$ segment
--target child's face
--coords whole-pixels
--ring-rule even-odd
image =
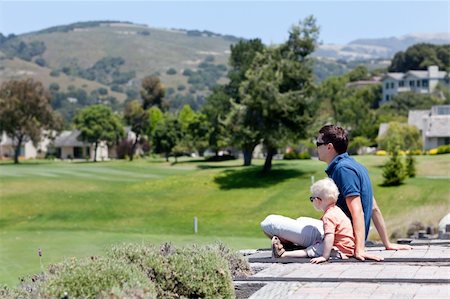
[[[314,207],[317,211],[323,211],[323,202],[321,198],[317,196],[311,196],[310,199]]]

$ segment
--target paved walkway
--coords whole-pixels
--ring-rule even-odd
[[[253,276],[234,281],[237,285],[249,283],[259,283],[261,287],[249,297],[253,299],[262,298],[450,298],[450,242],[444,243],[427,244],[416,242],[412,251],[387,251],[377,247],[368,248],[368,250],[386,258],[384,262],[374,262],[370,261],[362,262],[352,259],[347,261],[337,260],[317,265],[310,264],[308,258],[286,259],[271,259],[269,250],[260,250],[248,256],[249,261],[256,272]]]

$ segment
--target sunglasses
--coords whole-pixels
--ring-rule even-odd
[[[315,196],[311,196],[310,199],[311,202],[315,201],[313,200],[316,199],[320,199],[320,198]]]
[[[317,148],[318,147],[322,145],[329,144],[326,142],[321,142],[317,141],[316,144]]]

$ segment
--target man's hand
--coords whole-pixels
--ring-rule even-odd
[[[385,246],[386,250],[412,250],[413,248],[412,246],[405,244],[403,244],[391,243],[390,242]]]
[[[369,260],[382,261],[384,260],[384,258],[379,256],[368,253],[365,251],[361,252],[355,252],[355,253],[354,257],[359,260],[364,261],[367,259]]]
[[[324,262],[325,262],[328,260],[324,258],[326,257],[321,256],[321,257],[314,258],[310,260],[310,263],[314,264],[318,264]]]

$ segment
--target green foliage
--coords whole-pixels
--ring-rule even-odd
[[[155,282],[159,298],[234,298],[234,289],[231,277],[230,267],[232,267],[239,273],[244,273],[248,274],[250,270],[249,266],[243,258],[239,257],[224,246],[222,248],[215,246],[202,247],[194,245],[192,247],[176,248],[169,244],[163,244],[159,250],[153,246],[143,245],[126,244],[111,249],[108,254],[113,260],[121,260],[139,267],[141,271],[147,274],[151,281]]]
[[[383,166],[383,173],[382,173],[384,180],[382,185],[389,186],[397,186],[401,184],[407,176],[407,172],[404,164],[402,160],[399,156],[398,150],[394,150],[390,158]]]
[[[311,155],[307,152],[300,152],[292,151],[283,155],[283,159],[286,160],[304,159],[311,159]]]
[[[389,123],[389,127],[384,134],[377,138],[378,145],[389,152],[393,153],[396,149],[403,150],[414,150],[422,148],[422,143],[420,131],[414,126],[409,125],[404,123],[393,122]]]
[[[437,154],[443,154],[450,153],[450,145],[442,145],[438,147],[437,150]]]
[[[17,288],[10,291],[12,297],[27,298],[61,298],[65,297],[72,298],[112,298],[123,297],[156,298],[156,289],[154,284],[134,265],[127,264],[123,261],[99,257],[90,257],[92,258],[78,260],[74,258],[65,260],[62,263],[50,265],[47,271],[39,275],[35,275],[23,279],[21,285]]]
[[[136,134],[134,142],[129,153],[130,157],[129,158],[132,162],[135,152],[137,143],[140,141],[141,136],[145,134],[150,128],[150,119],[148,113],[148,111],[143,108],[141,104],[137,99],[132,101],[128,102],[125,108],[124,113],[124,117],[125,123],[131,127],[131,131]]]
[[[164,122],[158,122],[155,129],[153,133],[152,139],[155,153],[164,153],[167,162],[171,154],[172,154],[175,147],[179,142],[182,136],[181,126],[179,122],[175,117],[171,115],[167,115]]]
[[[405,52],[401,51],[395,54],[388,69],[391,72],[406,72],[410,70],[426,70],[428,66],[437,65],[439,69],[449,71],[450,61],[450,45],[437,45],[422,43],[409,47]]]
[[[162,107],[162,100],[165,95],[165,90],[159,78],[155,76],[147,76],[142,80],[140,94],[143,101],[143,109],[147,109],[153,106],[156,106],[161,109]]]
[[[104,105],[94,105],[83,109],[77,113],[74,119],[74,124],[77,129],[80,130],[80,139],[91,143],[95,143],[95,153],[99,142],[104,141],[114,142],[122,137],[124,133],[120,118],[112,112],[112,110]],[[94,156],[96,162],[96,153]]]
[[[33,57],[41,55],[45,52],[46,48],[44,42],[40,41],[33,41],[29,43],[22,41],[19,38],[13,37],[9,38],[0,43],[0,49],[6,56],[10,58],[16,57],[28,61],[32,61]]]
[[[370,79],[370,75],[367,68],[363,65],[359,65],[348,73],[346,74],[348,78],[349,82],[359,81],[362,80],[366,80]]]
[[[358,136],[353,138],[352,138],[348,146],[348,152],[351,154],[357,154],[359,150],[363,147],[366,147],[370,145],[371,143],[369,139],[363,136]]]
[[[41,83],[32,79],[19,80],[21,81],[14,80],[8,81],[3,83],[0,88],[0,132],[3,132],[14,141],[13,145],[15,149],[14,159],[15,163],[19,163],[18,159],[22,143],[31,140],[36,146],[44,135],[43,130],[59,130],[62,126],[62,120],[54,113],[50,103],[50,98],[48,92]]]
[[[408,177],[415,177],[416,175],[416,162],[412,154],[408,154],[406,158],[406,166],[405,164],[406,169],[406,173]]]
[[[443,99],[432,94],[420,94],[412,92],[401,92],[392,97],[392,100],[384,104],[380,108],[380,112],[387,113],[392,112],[393,114],[407,117],[410,110],[414,110],[429,109],[434,105],[440,105],[444,103],[444,99]]]
[[[265,172],[270,171],[272,158],[277,148],[283,140],[300,138],[305,137],[306,129],[313,121],[314,115],[319,105],[313,98],[313,78],[312,69],[307,56],[313,52],[318,36],[318,28],[313,17],[309,17],[292,28],[287,41],[279,47],[267,49],[262,53],[256,55],[250,68],[246,73],[246,79],[240,86],[241,103],[236,103],[233,114],[241,115],[238,124],[253,133],[260,136],[268,152],[263,170]]]
[[[166,74],[171,75],[175,75],[177,73],[176,69],[172,68],[169,68],[166,72]]]

